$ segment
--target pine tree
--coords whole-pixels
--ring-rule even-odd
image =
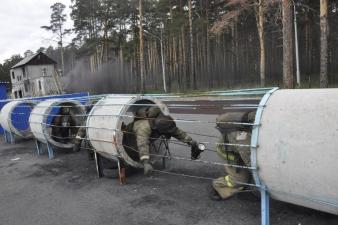
[[[64,13],[65,5],[61,3],[56,3],[51,6],[52,12],[49,26],[41,26],[41,28],[46,30],[51,31],[55,34],[58,41],[59,47],[60,45],[61,65],[61,70],[64,71],[64,56],[63,43],[65,35],[69,34],[71,31],[70,29],[66,29],[64,28],[64,24],[66,21],[66,14]]]

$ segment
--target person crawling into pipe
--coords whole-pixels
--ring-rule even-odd
[[[126,126],[123,123],[122,130],[124,133],[123,143],[124,147],[134,160],[138,156],[138,160],[143,164],[144,168],[144,174],[149,175],[153,170],[153,166],[150,159],[151,159],[152,155],[150,152],[150,145],[152,141],[164,136],[167,140],[173,137],[182,142],[188,144],[191,148],[191,159],[195,160],[199,158],[202,151],[198,148],[198,143],[194,140],[185,132],[176,126],[174,119],[168,115],[164,115],[160,108],[156,106],[150,107],[142,107],[137,110],[134,114],[135,116],[134,121]],[[135,149],[137,155],[135,158]]]
[[[76,126],[76,121],[73,116],[71,112],[70,107],[65,106],[60,108],[59,114],[54,117],[52,121],[52,136],[54,140],[60,143],[68,143],[72,142],[73,137],[77,132],[78,128]]]
[[[221,136],[217,144],[217,153],[225,162],[227,164],[239,166],[251,166],[250,157],[251,152],[247,146],[251,144],[251,133],[252,127],[247,125],[239,124],[241,123],[254,123],[255,112],[251,111],[252,112],[230,112],[220,115],[216,120],[216,128],[221,132]],[[212,181],[212,188],[210,192],[210,197],[214,200],[228,199],[244,189],[244,184],[249,182],[251,175],[249,169],[245,168],[235,167],[225,165],[226,176],[220,177]],[[238,124],[234,124],[233,122],[237,122]]]

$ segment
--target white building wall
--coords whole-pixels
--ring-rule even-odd
[[[54,70],[54,65],[28,65],[26,66],[28,74],[30,79],[34,79],[43,77],[44,76],[50,77],[53,76]]]
[[[28,65],[27,68],[32,89],[31,91],[34,96],[48,95],[56,93],[56,89],[54,80],[53,76],[54,70],[54,65]],[[41,83],[41,88],[40,86]]]

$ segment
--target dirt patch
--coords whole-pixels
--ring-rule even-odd
[[[0,152],[0,157],[10,157],[26,154],[30,154],[35,153],[33,152],[35,151],[30,148],[24,147],[19,147],[15,146],[14,148],[9,148],[4,150]]]
[[[161,200],[161,198],[159,196],[155,195],[147,195],[145,196],[144,196],[138,199],[134,200],[130,203],[132,207],[137,207],[149,205],[158,204]]]
[[[67,172],[68,172],[72,171],[68,168],[65,168],[63,164],[61,163],[49,163],[47,164],[33,164],[31,167],[29,172],[27,172],[28,174],[24,177],[29,178],[34,178],[46,176],[47,177],[52,176],[54,177],[62,175]]]

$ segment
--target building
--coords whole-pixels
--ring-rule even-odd
[[[12,97],[15,98],[31,97],[55,94],[57,93],[57,84],[55,79],[56,66],[56,62],[43,53],[41,52],[28,56],[15,65],[11,68],[10,72],[12,87]]]

